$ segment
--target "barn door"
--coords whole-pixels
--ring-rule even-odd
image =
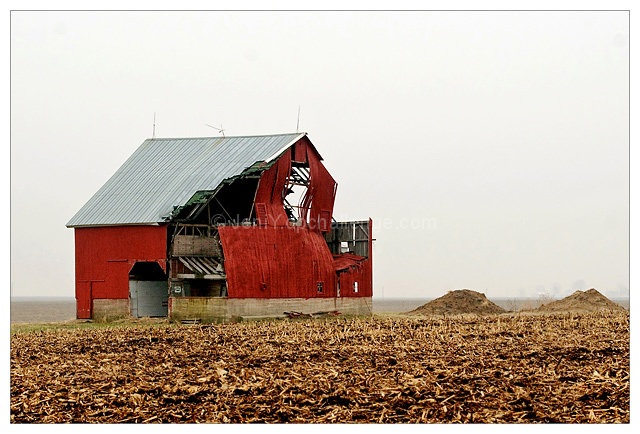
[[[142,281],[130,280],[129,284],[130,298],[130,307],[131,315],[136,318],[145,317],[165,317],[168,313],[168,293],[167,282],[161,281]]]
[[[79,319],[90,319],[92,315],[92,281],[84,281],[82,282],[77,282],[76,287],[77,317]]]
[[[136,318],[145,317],[164,317],[168,315],[168,284],[165,273],[156,262],[137,262],[132,268],[129,274],[129,289],[130,311],[131,316]]]

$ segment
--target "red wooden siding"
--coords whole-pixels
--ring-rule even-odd
[[[373,240],[372,235],[372,220],[369,218],[369,234],[368,257],[367,259],[349,268],[346,272],[342,271],[339,275],[340,293],[341,297],[373,297],[373,286],[372,263],[373,257],[372,244]],[[357,257],[354,255],[347,255],[344,262],[338,258],[334,259],[334,264],[340,268],[340,265],[344,265],[350,262],[356,262],[347,260],[351,257]],[[358,293],[354,292],[354,282],[358,282]]]
[[[111,299],[128,298],[129,294],[128,277],[129,272],[135,262],[142,261],[157,261],[166,272],[167,231],[166,226],[116,226],[114,227],[75,228],[75,263],[77,312],[78,318],[90,318],[92,309],[91,304],[92,300],[106,298]]]
[[[325,232],[330,231],[335,196],[337,188],[337,184],[321,162],[318,155],[310,148],[308,148],[310,171],[310,179],[312,194],[312,200],[310,208],[309,223],[309,229]]]
[[[303,298],[336,296],[336,276],[333,266],[333,258],[325,241],[321,234],[299,227],[230,227],[219,227],[219,232],[225,257],[225,265],[229,298],[280,298],[299,297]],[[318,292],[318,282],[322,282],[322,292]]]
[[[284,205],[282,193],[291,169],[291,149],[288,149],[271,168],[263,172],[260,180],[255,199],[256,215],[259,224],[265,226],[289,226],[289,221],[284,209]]]
[[[372,297],[372,287],[371,258],[370,258],[351,268],[346,272],[339,273],[340,291],[340,297]],[[354,289],[354,283],[358,281],[358,292],[356,293]]]
[[[265,226],[289,226],[289,221],[284,209],[282,193],[284,189],[291,171],[292,160],[301,163],[309,164],[310,183],[302,204],[307,208],[302,213],[301,217],[304,222],[308,221],[308,226],[311,230],[325,232],[329,231],[331,223],[337,184],[321,162],[321,157],[307,139],[303,138],[284,153],[273,166],[262,174],[257,191],[255,201],[256,216],[260,225]]]

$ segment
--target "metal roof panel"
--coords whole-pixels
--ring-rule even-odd
[[[198,190],[213,190],[225,179],[238,175],[257,162],[271,160],[307,134],[301,133],[277,135],[200,138],[162,138],[145,140],[115,173],[67,223],[66,227],[141,224],[155,224],[164,222],[176,206],[184,205]]]

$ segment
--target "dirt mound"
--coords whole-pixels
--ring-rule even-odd
[[[548,303],[539,307],[537,311],[548,312],[595,312],[604,310],[621,311],[625,310],[623,307],[610,300],[595,289],[592,288],[586,291],[582,291],[578,290],[566,298]]]
[[[470,314],[486,315],[503,313],[506,311],[492,302],[482,293],[466,289],[447,292],[447,294],[413,310],[408,314],[419,315],[417,314],[428,315],[447,315]]]

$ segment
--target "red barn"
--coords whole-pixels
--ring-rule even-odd
[[[322,158],[305,133],[283,135],[173,139],[147,139],[66,225],[75,229],[77,318],[169,316],[178,320],[231,321],[244,317],[280,315],[289,311],[312,313],[322,311],[362,314],[371,312],[372,282],[372,221],[336,222],[332,216],[337,184],[322,163]]]

